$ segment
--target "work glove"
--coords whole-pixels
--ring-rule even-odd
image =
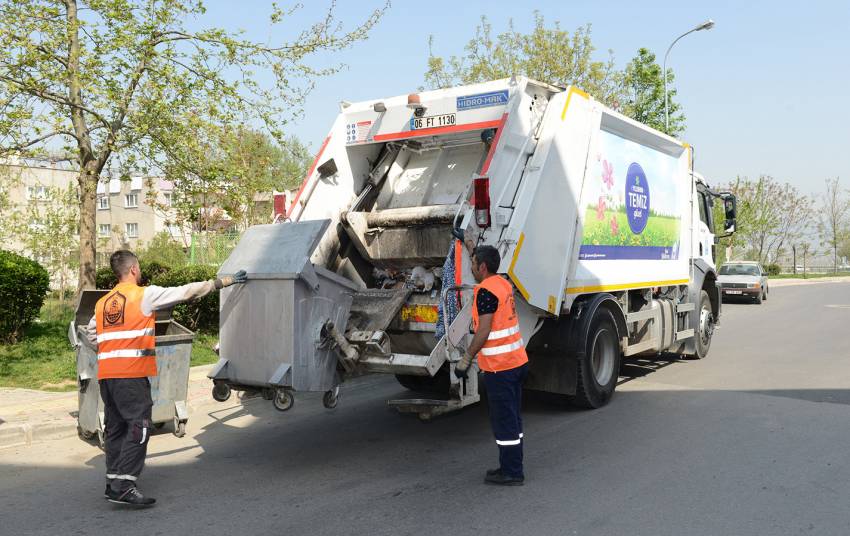
[[[220,289],[229,286],[233,284],[241,284],[247,282],[247,274],[245,270],[238,270],[234,275],[230,276],[226,276],[219,278],[215,280],[215,285],[216,289]]]
[[[466,349],[461,358],[456,365],[454,371],[455,376],[459,378],[465,379],[467,376],[472,364],[473,360],[473,356]]]

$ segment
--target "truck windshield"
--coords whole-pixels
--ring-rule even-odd
[[[742,264],[726,264],[721,267],[720,271],[720,275],[749,275],[756,276],[760,275],[760,271],[756,265]]]

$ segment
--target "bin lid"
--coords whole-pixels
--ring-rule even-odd
[[[218,271],[219,277],[233,274],[240,270],[245,270],[250,277],[266,279],[292,279],[297,278],[310,258],[330,223],[329,219],[252,226],[246,230],[236,247]]]
[[[86,326],[94,314],[97,301],[102,297],[111,292],[111,289],[107,290],[97,289],[85,289],[80,294],[77,301],[75,316],[75,326]],[[173,308],[168,309],[156,311],[156,321],[171,321]]]

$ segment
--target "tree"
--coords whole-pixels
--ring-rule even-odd
[[[258,121],[276,138],[283,139],[282,129],[291,118],[298,116],[304,99],[317,78],[337,71],[339,66],[317,69],[307,63],[311,57],[344,49],[365,38],[386,8],[373,11],[361,25],[345,32],[334,17],[333,3],[323,19],[295,36],[292,40],[272,45],[220,28],[193,29],[189,21],[205,13],[202,0],[11,0],[0,5],[0,104],[0,154],[24,154],[60,143],[79,167],[80,215],[80,288],[94,287],[96,234],[95,223],[96,184],[108,164],[124,171],[161,164],[163,156],[194,142],[197,125]],[[296,8],[284,10],[273,4],[269,22],[277,31]],[[255,79],[256,70],[268,72],[274,82],[266,88]]]
[[[154,236],[143,248],[136,252],[139,258],[147,263],[155,262],[172,269],[181,267],[186,265],[188,261],[188,257],[180,244],[174,241],[168,231],[161,231]]]
[[[673,100],[677,92],[672,87],[674,76],[672,70],[667,70],[669,127],[665,126],[664,80],[661,67],[657,64],[655,55],[645,48],[639,48],[637,56],[626,66],[623,82],[625,90],[625,99],[622,109],[624,114],[644,124],[673,136],[683,132],[685,128],[685,116],[680,111],[681,106]]]
[[[850,214],[850,201],[840,186],[839,177],[834,179],[826,179],[826,191],[821,195],[818,228],[822,243],[833,257],[833,271],[838,272],[838,256],[839,249],[850,234],[848,218]]]
[[[734,255],[737,249],[738,254],[764,264],[775,263],[789,245],[800,241],[808,234],[814,216],[812,199],[802,194],[788,183],[781,183],[769,176],[760,176],[758,180],[753,181],[745,177],[739,177],[727,188],[737,196],[738,203],[737,226],[736,233],[724,241],[726,246],[731,246]],[[719,222],[723,220],[722,208],[718,208],[714,218]]]
[[[461,84],[470,84],[519,75],[524,75],[537,80],[559,86],[576,85],[606,104],[613,105],[622,99],[621,73],[615,69],[611,50],[607,62],[592,59],[596,48],[592,45],[590,24],[578,28],[572,33],[562,29],[556,20],[552,28],[546,28],[544,16],[535,10],[533,30],[527,34],[517,31],[510,20],[508,30],[494,37],[492,27],[487,17],[483,15],[473,37],[465,47],[465,56],[451,56],[448,60],[433,54],[433,35],[429,41],[428,69],[425,75],[426,84],[432,88],[443,88]]]
[[[58,281],[60,302],[64,302],[69,282],[72,278],[72,271],[76,269],[79,256],[77,230],[79,219],[79,199],[77,187],[70,184],[67,188],[50,187],[45,189],[44,196],[27,204],[8,215],[16,235],[20,239],[27,254],[46,268],[54,281]]]

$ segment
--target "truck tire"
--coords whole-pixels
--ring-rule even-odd
[[[448,395],[450,384],[447,368],[443,367],[433,377],[423,376],[395,374],[395,376],[398,382],[405,388],[413,392],[429,394],[441,394]]]
[[[697,311],[699,315],[694,335],[695,339],[695,353],[693,357],[697,359],[703,359],[708,356],[708,352],[710,347],[715,325],[714,315],[708,293],[704,289],[700,291],[699,307]]]
[[[599,307],[595,312],[587,334],[584,354],[578,361],[576,394],[569,399],[571,404],[588,409],[595,409],[606,405],[613,395],[618,380],[621,358],[621,354],[617,324],[610,310],[605,307]]]

